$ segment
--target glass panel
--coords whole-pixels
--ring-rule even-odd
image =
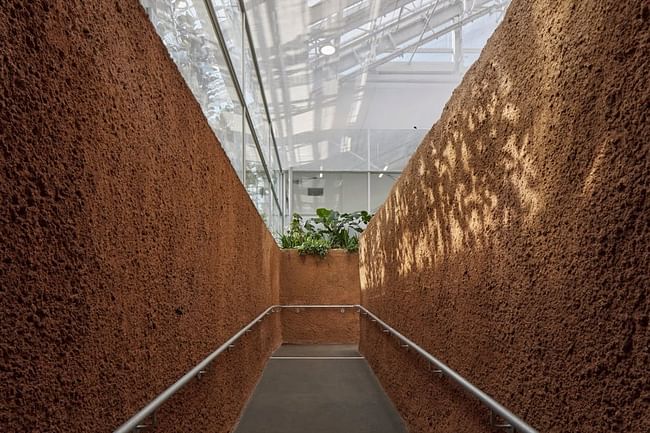
[[[469,68],[479,57],[481,53],[466,53],[464,54],[463,55],[463,65],[465,68]]]
[[[393,172],[377,173],[375,172],[370,174],[370,212],[375,213],[384,202],[386,199],[393,185],[401,173]]]
[[[312,217],[316,215],[316,209],[323,207],[332,209],[342,212],[352,212],[367,209],[368,192],[367,187],[368,172],[294,172],[293,177],[294,181],[292,195],[293,205],[293,211],[307,217]]]
[[[142,4],[192,92],[199,103],[209,123],[250,195],[252,200],[271,231],[282,231],[282,214],[273,197],[272,189],[276,190],[277,197],[281,200],[281,173],[271,138],[271,127],[264,108],[261,88],[254,66],[251,48],[244,37],[242,15],[238,0],[209,0],[213,6],[219,26],[223,34],[234,71],[232,76],[218,41],[206,4],[203,0],[141,0]],[[249,111],[261,152],[261,156],[253,140],[253,135],[243,114],[244,108],[236,91],[236,81],[244,93],[244,101]],[[266,160],[271,179],[266,174],[262,162]]]
[[[368,170],[368,131],[364,129],[356,130],[329,130],[311,131],[293,136],[293,144],[288,162],[294,167],[304,171],[364,170]]]
[[[282,183],[281,185],[282,177],[282,173],[280,170],[280,165],[271,140],[270,133],[269,136],[269,160],[268,158],[267,163],[271,176],[272,185],[276,193],[281,206],[282,203]]]
[[[269,124],[264,107],[260,84],[257,76],[249,43],[246,39],[244,42],[244,81],[243,86],[245,98],[245,102],[253,122],[265,161],[269,161]]]
[[[258,152],[247,124],[246,123],[244,136],[245,140],[245,186],[252,200],[265,222],[269,223],[271,198],[270,183],[265,172]]]
[[[272,233],[275,235],[283,233],[283,224],[280,209],[273,201],[272,206]]]
[[[422,44],[422,48],[434,48],[443,49],[447,48],[451,49],[453,46],[453,38],[452,33],[445,33],[439,37],[430,41],[426,43]]]
[[[401,171],[404,167],[421,142],[428,131],[415,129],[397,129],[393,130],[370,130],[369,138],[370,142],[370,162],[371,170],[384,171]]]
[[[243,179],[242,166],[242,108],[222,52],[217,40],[205,3],[201,0],[142,0],[142,4],[146,9],[151,20],[177,66],[202,109],[210,125],[232,163],[239,176]]]
[[[292,217],[292,213],[296,210],[292,209],[293,203],[290,194],[292,190],[292,182],[293,174],[288,170],[284,172],[283,181],[283,194],[282,196],[285,201],[284,210],[284,216],[283,225],[285,226],[289,224]]]
[[[463,46],[473,48],[483,48],[489,38],[498,24],[500,14],[489,14],[467,24],[462,27],[462,36]]]
[[[449,53],[442,53],[417,52],[413,55],[412,62],[439,62],[441,63],[446,62],[453,62],[453,54]]]
[[[238,0],[211,0],[214,9],[227,46],[239,83],[243,83],[243,65],[242,61],[243,57],[243,27],[242,14],[240,9]]]

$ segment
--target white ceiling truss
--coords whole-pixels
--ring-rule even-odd
[[[400,160],[394,168],[400,170],[419,142],[413,131],[416,127],[420,138],[437,118],[452,90],[460,81],[469,64],[477,58],[486,40],[500,20],[511,0],[256,0],[245,3],[271,110],[271,115],[279,144],[284,147],[286,167],[327,166],[324,160],[336,155],[340,170],[348,170],[358,165],[353,154],[348,165],[336,150],[342,130],[403,130],[405,135],[402,143],[397,139],[391,160]],[[422,94],[432,94],[426,102],[413,100],[415,88]],[[334,55],[324,55],[320,49],[327,44],[335,47]],[[364,132],[352,135],[367,138]],[[383,141],[376,132],[373,139]]]

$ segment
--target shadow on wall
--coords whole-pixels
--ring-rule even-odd
[[[459,98],[454,98],[446,108],[447,114],[436,127],[430,131],[384,204],[380,218],[374,219],[373,241],[365,244],[367,255],[374,258],[372,262],[398,264],[397,269],[400,276],[429,269],[463,250],[474,250],[489,247],[490,235],[499,227],[506,227],[518,232],[523,225],[533,225],[544,204],[543,192],[536,186],[539,176],[531,151],[532,139],[546,135],[550,115],[549,110],[524,118],[513,97],[515,92],[508,68],[495,59],[489,65],[495,77],[477,79],[472,75],[463,83],[462,94],[473,101],[470,107]],[[382,286],[385,281],[385,267],[374,267],[370,272],[362,263],[362,270],[367,286]],[[387,248],[387,240],[398,243]],[[417,225],[407,223],[418,220]]]
[[[555,25],[539,31],[534,25],[529,33],[535,36],[536,41],[527,47],[535,57],[527,62],[540,64],[523,87],[521,83],[514,87],[513,75],[523,70],[518,60],[497,54],[488,59],[484,56],[473,69],[451,99],[441,120],[428,134],[386,201],[380,218],[372,219],[376,228],[374,241],[365,245],[369,254],[376,258],[389,251],[400,264],[399,271],[401,276],[430,268],[460,250],[483,248],[497,226],[510,228],[515,231],[540,223],[537,216],[544,207],[545,194],[550,192],[547,174],[541,186],[539,169],[547,169],[539,162],[550,159],[588,160],[588,170],[574,166],[570,168],[579,171],[579,178],[570,178],[571,184],[580,179],[582,199],[589,201],[601,181],[607,182],[607,153],[611,158],[619,139],[605,136],[599,142],[588,140],[593,134],[588,125],[571,125],[575,120],[568,115],[588,108],[565,96],[575,92],[577,83],[570,78],[561,78],[572,74],[556,51],[560,32],[575,20],[576,6],[565,3],[558,8]],[[399,232],[397,249],[381,247],[382,233]],[[599,71],[593,85],[603,82],[604,68],[585,62],[581,76],[585,77],[585,71]],[[374,269],[366,278],[370,285],[382,285],[385,272]],[[571,134],[586,127],[588,133],[579,139],[586,142],[584,149],[577,149],[577,142],[569,142]],[[523,94],[541,95],[550,102],[543,105],[531,98],[521,107]],[[533,14],[543,17],[542,4],[535,2]],[[418,220],[420,224],[414,227],[402,223],[408,215],[408,220]],[[604,24],[602,15],[594,24]]]
[[[647,189],[650,170],[647,140],[648,61],[643,48],[648,46],[648,5],[640,1],[579,4],[563,0],[550,8],[545,1],[513,1],[505,19],[447,105],[440,121],[430,131],[361,239],[360,261],[362,302],[542,431],[608,431],[612,425],[629,427],[630,431],[648,431],[648,422],[637,419],[646,404],[640,397],[647,352],[649,242]],[[413,431],[426,431],[428,425],[419,413],[432,412],[432,422],[458,432],[466,427],[460,413],[436,411],[425,398],[405,394],[410,381],[406,366],[387,361],[380,341],[363,328],[361,346]]]
[[[381,216],[373,221],[375,226],[373,242],[366,244],[367,255],[377,258],[391,253],[384,263],[399,263],[397,270],[400,276],[429,269],[461,250],[483,248],[487,245],[490,232],[497,226],[509,226],[516,230],[518,225],[532,222],[543,204],[539,192],[534,188],[537,175],[529,151],[532,131],[518,132],[519,111],[515,104],[501,101],[507,100],[511,87],[507,72],[502,70],[495,61],[494,66],[502,78],[498,90],[492,92],[489,101],[480,102],[471,110],[463,109],[447,122],[445,134],[436,134],[435,130],[428,134],[407,171],[409,176],[416,175],[398,183],[384,205]],[[363,269],[368,286],[380,286],[384,283],[385,269],[379,267],[370,272]],[[394,248],[387,248],[383,241],[396,231],[400,232]],[[487,83],[473,83],[471,92],[476,95]],[[406,225],[404,215],[421,223],[417,226]],[[486,162],[497,156],[496,162],[489,165],[490,171],[485,170]],[[419,194],[412,195],[414,188]]]

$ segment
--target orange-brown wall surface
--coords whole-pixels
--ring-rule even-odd
[[[57,1],[12,0],[0,2],[0,295],[1,330],[0,349],[0,432],[109,432],[116,428],[267,307],[278,302],[280,253],[195,101],[137,1]],[[280,321],[277,313],[217,361],[199,382],[192,383],[158,411],[159,432],[227,432],[233,426],[271,351],[280,343]]]
[[[362,236],[360,257],[363,304],[542,432],[650,432],[650,396],[648,392],[649,340],[650,238],[649,67],[650,5],[644,1],[564,1],[514,0],[501,24],[404,171],[387,200]],[[411,353],[362,319],[361,349],[413,432],[488,432],[488,412],[444,378],[439,378]]]
[[[333,305],[359,305],[360,296],[358,254],[340,250],[330,250],[325,258],[314,256],[300,256],[297,250],[283,250],[281,260],[281,283],[280,300],[283,305]],[[359,316],[355,309],[282,309],[282,335],[284,344],[314,344],[357,343],[359,339]]]

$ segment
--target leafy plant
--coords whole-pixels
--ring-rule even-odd
[[[358,241],[358,237],[350,236],[346,241],[344,245],[344,248],[349,252],[354,252],[358,251],[359,245]]]
[[[302,245],[298,246],[297,249],[301,255],[317,255],[321,257],[325,257],[331,247],[331,245],[327,239],[321,238],[313,236],[307,236],[303,241]]]
[[[298,214],[293,214],[292,221],[289,227],[289,231],[287,233],[280,235],[280,243],[281,247],[286,249],[293,248],[297,248],[304,243],[306,235],[301,216]]]
[[[304,221],[299,214],[294,214],[288,230],[285,234],[279,236],[281,248],[297,248],[301,254],[312,254],[324,257],[330,248],[342,248],[350,252],[356,252],[359,246],[358,237],[373,216],[366,211],[362,211],[350,213],[340,213],[331,209],[319,208],[317,212],[317,217]]]

